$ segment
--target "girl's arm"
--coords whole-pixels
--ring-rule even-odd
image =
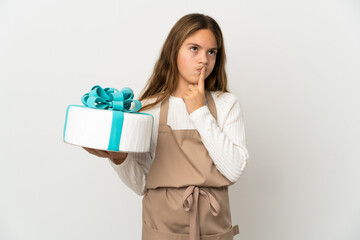
[[[128,153],[128,154],[124,162],[118,165],[114,163],[110,158],[109,161],[111,165],[114,169],[119,177],[123,182],[126,185],[137,194],[141,196],[145,194],[146,190],[145,188],[146,178],[150,168],[152,160],[150,153]]]
[[[215,102],[219,102],[217,106],[218,118],[218,123],[215,119],[211,114],[207,105],[204,106],[196,110],[190,114],[190,118],[201,136],[204,145],[208,151],[210,156],[213,160],[216,167],[224,176],[232,182],[236,182],[242,174],[249,157],[245,142],[245,132],[244,128],[243,115],[240,104],[235,95],[228,93],[224,93],[218,97],[223,99],[219,100],[214,97]],[[220,116],[224,119],[219,119]],[[220,127],[218,124],[220,121]]]
[[[92,154],[103,158],[107,158],[114,169],[125,184],[136,193],[139,195],[145,195],[145,185],[146,177],[148,173],[150,166],[147,165],[151,163],[151,157],[150,153],[133,153],[115,152],[90,148],[82,147],[87,151]]]

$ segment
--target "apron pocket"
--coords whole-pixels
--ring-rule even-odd
[[[181,234],[164,232],[159,230],[153,229],[149,226],[143,221],[142,232],[142,240],[189,240],[189,238],[188,234]],[[205,235],[201,235],[200,238],[202,240],[233,240],[233,236],[237,235],[239,232],[238,225],[234,226],[233,225],[230,229],[225,232],[217,234]]]
[[[164,232],[159,230],[153,229],[144,222],[146,221],[143,221],[142,232],[142,240],[189,240],[189,238],[187,234],[180,234]]]
[[[227,231],[223,233],[217,234],[205,235],[201,235],[200,239],[203,240],[233,240],[233,236],[237,235],[239,232],[239,230],[238,225],[234,225],[236,226],[233,226]]]

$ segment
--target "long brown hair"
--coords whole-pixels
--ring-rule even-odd
[[[169,33],[164,43],[159,57],[156,63],[152,74],[145,87],[141,96],[138,100],[142,101],[143,100],[152,97],[157,97],[156,101],[142,107],[141,111],[148,109],[162,101],[176,89],[178,82],[177,56],[180,48],[187,37],[199,30],[204,29],[209,29],[214,35],[216,39],[218,48],[215,65],[213,70],[207,78],[205,82],[205,90],[214,91],[228,92],[227,87],[227,77],[225,69],[226,56],[225,53],[223,36],[220,28],[217,22],[209,16],[197,13],[193,13],[184,16],[178,20]]]

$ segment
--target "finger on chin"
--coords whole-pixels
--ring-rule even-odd
[[[198,87],[199,89],[202,88],[203,88],[205,76],[205,69],[207,68],[203,67],[201,70],[201,73],[199,79],[198,84],[197,86],[201,85],[200,86],[200,88]]]

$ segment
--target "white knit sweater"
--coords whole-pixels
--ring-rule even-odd
[[[243,115],[240,103],[235,95],[229,92],[220,94],[220,91],[211,91],[217,110],[217,122],[211,114],[206,101],[206,105],[194,111],[189,115],[187,111],[185,103],[181,98],[175,97],[170,95],[167,123],[173,129],[196,129],[199,133],[203,143],[219,172],[232,182],[236,182],[241,175],[246,165],[249,155],[246,148]],[[160,112],[160,103],[150,109],[142,111],[154,115],[154,125],[150,152],[146,153],[129,153],[125,161],[119,165],[115,164],[109,159],[111,165],[117,173],[121,180],[131,189],[139,195],[144,195],[146,191],[145,186],[147,175],[151,167],[156,154],[156,150]],[[143,106],[148,103],[152,102],[156,99],[142,101]]]

